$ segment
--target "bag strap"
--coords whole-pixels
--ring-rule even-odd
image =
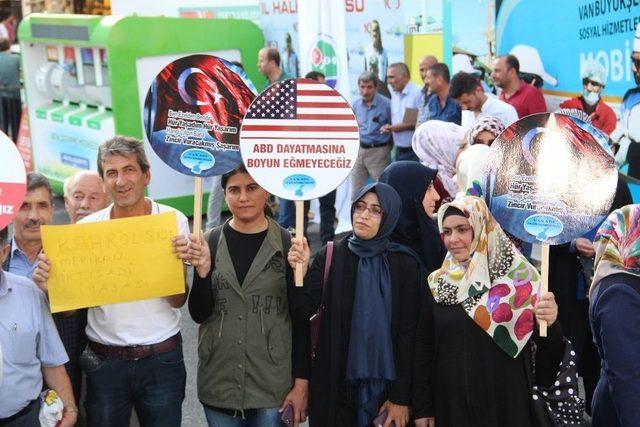
[[[334,248],[334,241],[328,241],[326,248],[326,253],[323,274],[323,278],[321,300],[321,307],[324,307],[325,303],[326,283],[327,285],[329,273],[331,268],[333,254]]]
[[[210,252],[211,262],[211,271],[215,270],[215,261],[217,253],[218,244],[221,236],[222,230],[224,225],[221,225],[211,230],[207,240]]]

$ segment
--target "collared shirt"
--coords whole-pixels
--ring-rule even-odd
[[[159,343],[177,334],[180,330],[180,310],[172,307],[165,298],[153,298],[143,300],[111,304],[88,308],[86,334],[89,339],[100,344],[115,346],[148,345]],[[152,214],[168,212],[175,212],[178,223],[178,232],[187,237],[189,233],[188,221],[184,214],[170,207],[159,204],[151,200]],[[83,218],[79,223],[86,223],[111,220],[112,204],[108,207]],[[153,268],[154,260],[149,259],[149,268]],[[117,292],[118,283],[114,283],[114,292]]]
[[[428,102],[429,96],[426,92],[426,88],[421,89],[422,93],[420,100],[420,104],[418,108],[418,115],[416,125],[416,129],[423,123],[428,120],[429,113]]]
[[[31,278],[32,275],[38,263],[38,258],[35,259],[33,263],[30,262],[26,253],[19,248],[14,238],[11,242],[11,252],[7,261],[8,271],[17,275]]]
[[[518,120],[518,115],[514,107],[491,96],[487,96],[487,99],[482,106],[481,111],[476,117],[477,118],[484,116],[492,116],[501,120],[506,127]]]
[[[391,122],[393,125],[403,123],[406,108],[418,109],[419,108],[422,95],[421,89],[412,82],[408,82],[404,89],[400,92],[393,91],[391,95]],[[412,129],[399,132],[393,132],[394,145],[398,147],[410,147],[414,130]]]
[[[359,127],[360,139],[360,143],[364,145],[381,145],[386,144],[389,140],[389,134],[380,134],[380,129],[383,125],[391,123],[390,100],[376,92],[370,106],[367,106],[360,97],[353,104],[353,108]]]
[[[2,382],[0,386],[0,418],[7,418],[22,410],[28,403],[36,398],[42,390],[43,378],[40,368],[62,366],[67,362],[68,358],[50,314],[46,298],[43,292],[30,279],[0,270],[0,344],[2,348]]]
[[[427,120],[437,120],[454,123],[460,126],[461,122],[461,108],[455,100],[449,96],[446,98],[444,107],[442,107],[438,95],[434,93],[429,98],[427,102]]]
[[[547,109],[543,94],[539,89],[534,86],[521,81],[520,80],[519,88],[508,98],[506,98],[504,92],[501,91],[499,99],[513,106],[516,110],[519,117],[520,118],[533,114],[546,112]]]

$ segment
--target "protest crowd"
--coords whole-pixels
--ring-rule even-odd
[[[78,172],[64,181],[64,206],[74,227],[173,212],[178,233],[170,238],[173,256],[181,260],[185,281],[173,284],[183,293],[51,313],[48,282],[58,265],[43,248],[42,227],[53,224],[54,192],[48,178],[37,172],[27,173],[26,195],[9,228],[0,229],[0,360],[0,427],[62,426],[129,427],[133,411],[141,427],[181,426],[187,376],[182,347],[197,345],[197,393],[209,427],[332,426],[454,426],[640,426],[640,207],[633,204],[627,183],[619,178],[608,216],[597,228],[550,249],[547,291],[541,291],[541,269],[535,247],[513,235],[492,213],[481,184],[492,146],[511,125],[532,114],[550,113],[540,88],[522,80],[519,58],[511,54],[495,58],[491,74],[498,93],[488,92],[476,74],[461,71],[453,75],[447,65],[426,54],[419,64],[423,88],[413,83],[407,63],[389,63],[384,82],[375,71],[363,71],[356,83],[360,96],[351,103],[359,131],[359,150],[349,180],[351,232],[336,234],[336,189],[319,198],[319,249],[313,252],[310,240],[289,230],[296,226],[296,202],[271,196],[242,164],[212,180],[204,230],[191,233],[186,215],[146,196],[153,171],[142,140],[118,135],[101,143],[96,161],[97,171]],[[607,141],[612,163],[634,163],[633,151],[615,115],[602,97],[608,81],[596,60],[580,74],[583,95],[564,101],[558,113],[589,123]],[[289,80],[279,50],[267,47],[259,51],[257,67],[267,80],[265,88]],[[184,305],[199,328],[197,343],[182,341],[179,311]],[[57,407],[43,403],[42,390],[54,390]],[[311,70],[305,78],[324,84],[323,73]],[[640,86],[640,64],[634,59],[632,72]],[[295,268],[302,269],[303,286],[295,286]],[[312,211],[308,200],[304,210],[305,230]],[[48,411],[59,415],[51,424],[45,424]],[[144,269],[160,268],[150,256]],[[637,37],[632,57],[640,57]],[[112,283],[112,293],[119,293],[119,283]]]

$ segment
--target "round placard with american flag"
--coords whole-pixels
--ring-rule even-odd
[[[359,130],[356,118],[349,104],[337,91],[326,85],[310,79],[291,79],[272,84],[254,100],[244,117],[240,133],[240,147],[242,158],[249,172],[259,185],[276,196],[290,200],[307,200],[323,196],[338,187],[348,176],[355,163],[359,148]]]

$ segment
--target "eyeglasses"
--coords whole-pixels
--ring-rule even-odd
[[[367,206],[366,202],[359,201],[354,204],[354,212],[359,215],[362,215],[367,210],[371,216],[377,218],[381,217],[383,213],[381,207],[377,205]]]

